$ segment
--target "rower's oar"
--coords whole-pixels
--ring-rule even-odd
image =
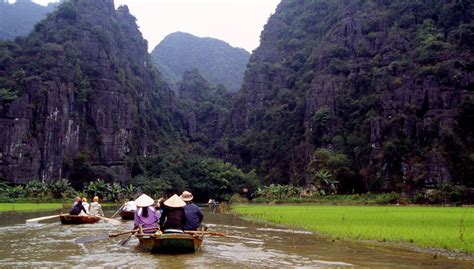
[[[107,221],[117,224],[121,224],[121,222],[114,219],[108,218],[102,216],[98,216],[97,214],[97,218],[98,217],[106,221]]]
[[[123,240],[117,244],[120,246],[125,246],[129,241],[134,234],[135,233],[130,233],[130,235],[124,240]]]
[[[35,223],[39,221],[50,219],[56,218],[60,216],[61,215],[51,215],[53,216],[48,216],[36,218],[26,220],[26,223],[29,224]]]
[[[126,231],[127,232],[111,233],[110,232],[109,237],[116,237],[122,235],[128,234],[131,233],[135,233],[141,231],[138,229],[134,229],[136,230]],[[151,228],[145,228],[141,230],[143,231],[156,230],[160,228],[156,227],[149,227]]]
[[[124,204],[110,217],[113,218],[115,217],[117,213],[119,213],[122,208],[123,208],[125,204]]]
[[[184,233],[189,234],[195,235],[195,234],[199,235],[203,234],[201,235],[205,235],[222,236],[228,236],[225,233],[219,232],[200,231],[184,231]]]

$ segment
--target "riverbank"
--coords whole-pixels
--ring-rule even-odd
[[[31,211],[48,210],[52,210],[64,208],[62,203],[0,203],[0,212],[15,211]]]
[[[396,242],[426,248],[433,248],[465,253],[471,255],[474,251],[474,208],[433,207],[373,206],[333,206],[311,205],[277,205],[273,206],[261,205],[236,205],[231,208],[235,213],[249,219],[271,222],[295,228],[301,228],[338,239],[372,240],[382,242]]]

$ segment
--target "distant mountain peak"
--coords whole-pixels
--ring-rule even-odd
[[[213,84],[222,84],[228,89],[233,92],[237,91],[241,86],[246,66],[250,57],[250,53],[241,48],[236,48],[221,40],[208,37],[198,37],[188,33],[180,32],[175,32],[165,37],[161,43],[156,46],[152,53],[152,61],[158,68],[166,80],[177,89],[180,80],[185,72],[195,68],[199,70],[203,77]]]

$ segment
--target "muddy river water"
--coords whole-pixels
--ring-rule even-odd
[[[143,253],[136,248],[138,241],[134,238],[125,246],[118,246],[118,242],[124,238],[117,238],[81,244],[75,244],[75,238],[104,234],[130,229],[134,223],[129,221],[116,224],[101,222],[97,224],[72,226],[61,225],[58,218],[33,225],[26,225],[25,220],[33,217],[57,214],[57,211],[29,213],[0,213],[0,268],[36,268],[40,267],[77,268],[93,267],[98,268],[258,268],[474,268],[474,261],[446,257],[438,255],[435,259],[433,254],[423,253],[392,247],[370,244],[342,241],[331,241],[304,231],[291,230],[264,224],[250,222],[228,214],[211,214],[205,210],[205,222],[211,231],[223,231],[233,237],[206,237],[201,251],[193,254],[179,255],[164,255]],[[106,215],[111,216],[114,211],[108,211]]]

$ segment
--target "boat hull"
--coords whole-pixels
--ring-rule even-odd
[[[100,221],[100,217],[92,216],[78,216],[66,214],[62,215],[60,215],[60,220],[62,224],[67,225],[89,224],[98,223],[96,222]]]
[[[166,253],[173,254],[188,253],[192,253],[200,249],[202,244],[203,240],[202,236],[198,236],[187,234],[142,234],[137,236],[139,240],[139,248],[145,251],[155,253]]]
[[[120,215],[123,220],[134,220],[135,211],[126,211],[122,210],[121,212],[120,210]]]

